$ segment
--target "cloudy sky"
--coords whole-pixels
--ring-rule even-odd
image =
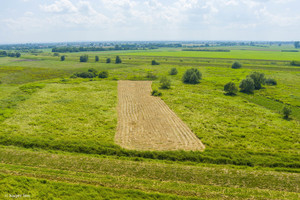
[[[294,0],[11,0],[1,1],[0,14],[0,43],[54,42],[73,41],[115,41],[128,40],[132,41],[145,40],[282,40],[287,41],[300,40],[300,0]]]

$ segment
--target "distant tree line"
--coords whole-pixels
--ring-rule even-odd
[[[294,42],[295,49],[296,48],[300,48],[300,42],[298,41]]]
[[[11,57],[18,57],[16,58],[21,57],[21,53],[17,52],[17,53],[10,52],[8,53],[5,51],[0,51],[0,57],[8,57],[6,56]]]

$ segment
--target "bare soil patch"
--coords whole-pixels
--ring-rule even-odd
[[[195,150],[204,150],[205,147],[202,143],[196,136],[178,116],[158,97],[151,96],[151,81],[118,81],[118,123],[117,132],[115,136],[115,140],[121,147],[129,149],[142,150]]]

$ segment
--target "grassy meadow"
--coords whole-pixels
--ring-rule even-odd
[[[300,52],[281,52],[277,49],[261,48],[257,49],[250,47],[243,50],[235,48],[229,52],[201,52],[167,48],[143,51],[82,52],[78,53],[59,53],[66,56],[66,60],[62,61],[48,50],[38,54],[25,54],[20,58],[0,57],[0,135],[0,196],[5,197],[10,194],[28,194],[34,199],[99,199],[293,199],[299,199],[300,145],[300,67],[290,65],[290,60],[300,60]],[[205,152],[193,152],[177,151],[163,152],[155,151],[143,152],[123,149],[114,143],[114,136],[117,125],[117,80],[152,80],[146,77],[149,72],[158,78],[153,79],[152,88],[161,90],[164,101],[189,127],[201,140],[206,147]],[[234,96],[225,95],[223,89],[225,84],[231,81],[238,86],[241,80],[254,71],[264,73],[267,78],[274,78],[277,82],[276,86],[264,85],[262,89],[249,94],[239,92]],[[198,85],[183,84],[181,78],[185,71],[193,67],[198,69],[202,74],[202,80]],[[98,71],[107,70],[110,76],[106,79],[94,78],[69,78],[73,73],[86,71],[92,67]],[[159,80],[163,75],[171,79],[171,88],[167,90],[159,88]],[[282,113],[283,106],[288,106],[292,111],[290,119],[284,119]],[[89,54],[89,62],[79,63],[79,55]],[[231,65],[236,59],[244,66],[240,69],[232,69]],[[167,74],[173,66],[177,68],[179,74],[172,76]],[[117,54],[122,58],[122,64],[113,64]],[[151,65],[152,60],[158,61],[161,65]],[[106,63],[106,58],[111,58],[113,63]],[[96,54],[101,59],[95,63]]]

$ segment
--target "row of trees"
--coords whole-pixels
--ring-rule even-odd
[[[7,53],[6,51],[0,51],[0,57],[7,57],[5,56],[12,57],[17,57],[17,58],[21,57],[21,53],[17,52],[15,53],[11,52]]]
[[[83,55],[81,56],[80,57],[80,62],[87,62],[89,58],[89,56],[87,55]],[[117,64],[122,63],[122,61],[120,57],[118,56],[116,56],[115,63]],[[61,61],[65,61],[66,56],[64,55],[63,54],[60,58]],[[111,63],[111,58],[107,58],[106,61],[106,63]],[[98,62],[99,60],[99,56],[95,56],[95,62]]]
[[[98,72],[96,69],[92,68],[89,68],[87,72],[83,72],[75,73],[70,77],[73,78],[78,78],[76,77],[85,78],[93,78],[97,77],[102,78],[107,78],[109,75],[108,71],[102,71]]]

